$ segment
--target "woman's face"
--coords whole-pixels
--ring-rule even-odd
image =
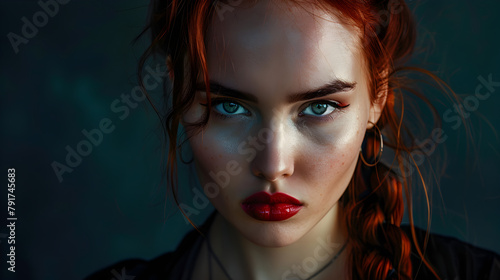
[[[320,223],[334,210],[339,199],[346,189],[355,169],[361,144],[369,121],[376,122],[382,105],[370,104],[366,71],[357,31],[351,26],[343,25],[337,16],[310,7],[306,10],[286,4],[278,5],[276,1],[259,1],[254,6],[242,8],[238,7],[215,15],[207,34],[207,59],[210,82],[231,90],[222,90],[212,87],[212,110],[209,122],[202,132],[192,137],[189,142],[193,151],[198,178],[208,197],[220,214],[250,241],[263,246],[284,246],[295,242]],[[253,217],[243,210],[242,203],[246,198],[258,192],[284,193],[297,199],[302,205],[296,214],[284,220],[267,221]],[[201,118],[206,107],[206,93],[201,89],[196,94],[196,99],[189,111],[183,116],[183,121],[194,122]],[[315,91],[326,85],[333,85],[321,91]],[[214,98],[226,98],[221,101]]]

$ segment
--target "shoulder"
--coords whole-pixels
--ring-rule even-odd
[[[157,279],[188,279],[189,272],[184,268],[192,266],[199,250],[202,240],[202,236],[195,230],[191,230],[182,240],[175,251],[169,252],[161,255],[151,260],[137,259],[130,259],[121,261],[99,270],[89,276],[84,280],[99,280],[120,279],[129,280],[133,279],[137,280],[142,279],[146,279],[150,280]]]
[[[459,279],[500,279],[500,255],[490,250],[484,249],[465,242],[453,237],[430,233],[427,246],[423,252],[426,258],[443,280],[448,279],[452,280]],[[422,262],[412,241],[412,256],[413,272],[415,279],[433,279],[432,274]],[[416,227],[415,232],[419,247],[422,248],[424,244],[426,235],[426,231]],[[401,227],[410,239],[412,240],[411,230],[409,225],[402,225]]]

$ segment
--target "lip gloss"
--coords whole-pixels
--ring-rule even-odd
[[[258,220],[265,221],[282,221],[290,218],[299,212],[302,207],[302,203],[295,198],[283,193],[278,192],[278,193],[271,194],[264,192],[259,192],[250,196],[243,201],[241,205],[242,209],[250,216]]]

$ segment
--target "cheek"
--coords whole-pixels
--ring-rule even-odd
[[[308,140],[310,147],[307,152],[311,154],[314,159],[327,164],[329,168],[338,168],[350,163],[357,155],[365,133],[366,125],[364,122],[366,116],[360,116],[359,107],[353,104],[349,111],[341,115],[334,120],[332,125],[313,130]]]
[[[234,135],[228,135],[227,131],[210,128],[192,137],[189,141],[193,153],[196,170],[201,185],[209,199],[211,199],[213,203],[225,197],[233,188],[225,188],[234,184],[242,175],[244,168],[242,161],[237,152],[238,145],[242,140]]]
[[[216,173],[221,170],[224,169],[227,164],[232,158],[228,150],[228,146],[223,145],[225,141],[212,133],[207,133],[202,132],[190,139],[190,144],[197,167],[199,175],[201,175],[200,180],[203,184],[209,178],[210,171]]]
[[[297,171],[301,169],[303,179],[307,182],[310,187],[308,195],[320,197],[321,200],[328,201],[338,199],[346,189],[351,179],[356,166],[359,153],[359,149],[364,137],[365,126],[361,119],[351,114],[345,114],[342,118],[336,119],[337,123],[334,128],[328,131],[321,132],[316,132],[316,138],[308,143],[314,143],[305,148],[301,158],[305,159],[296,163],[302,162],[301,166],[297,166]]]

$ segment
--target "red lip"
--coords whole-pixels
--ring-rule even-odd
[[[293,197],[280,192],[272,194],[264,192],[259,192],[250,196],[243,201],[241,205],[242,209],[250,216],[258,220],[265,221],[282,221],[290,218],[299,212],[302,207],[302,203]]]

